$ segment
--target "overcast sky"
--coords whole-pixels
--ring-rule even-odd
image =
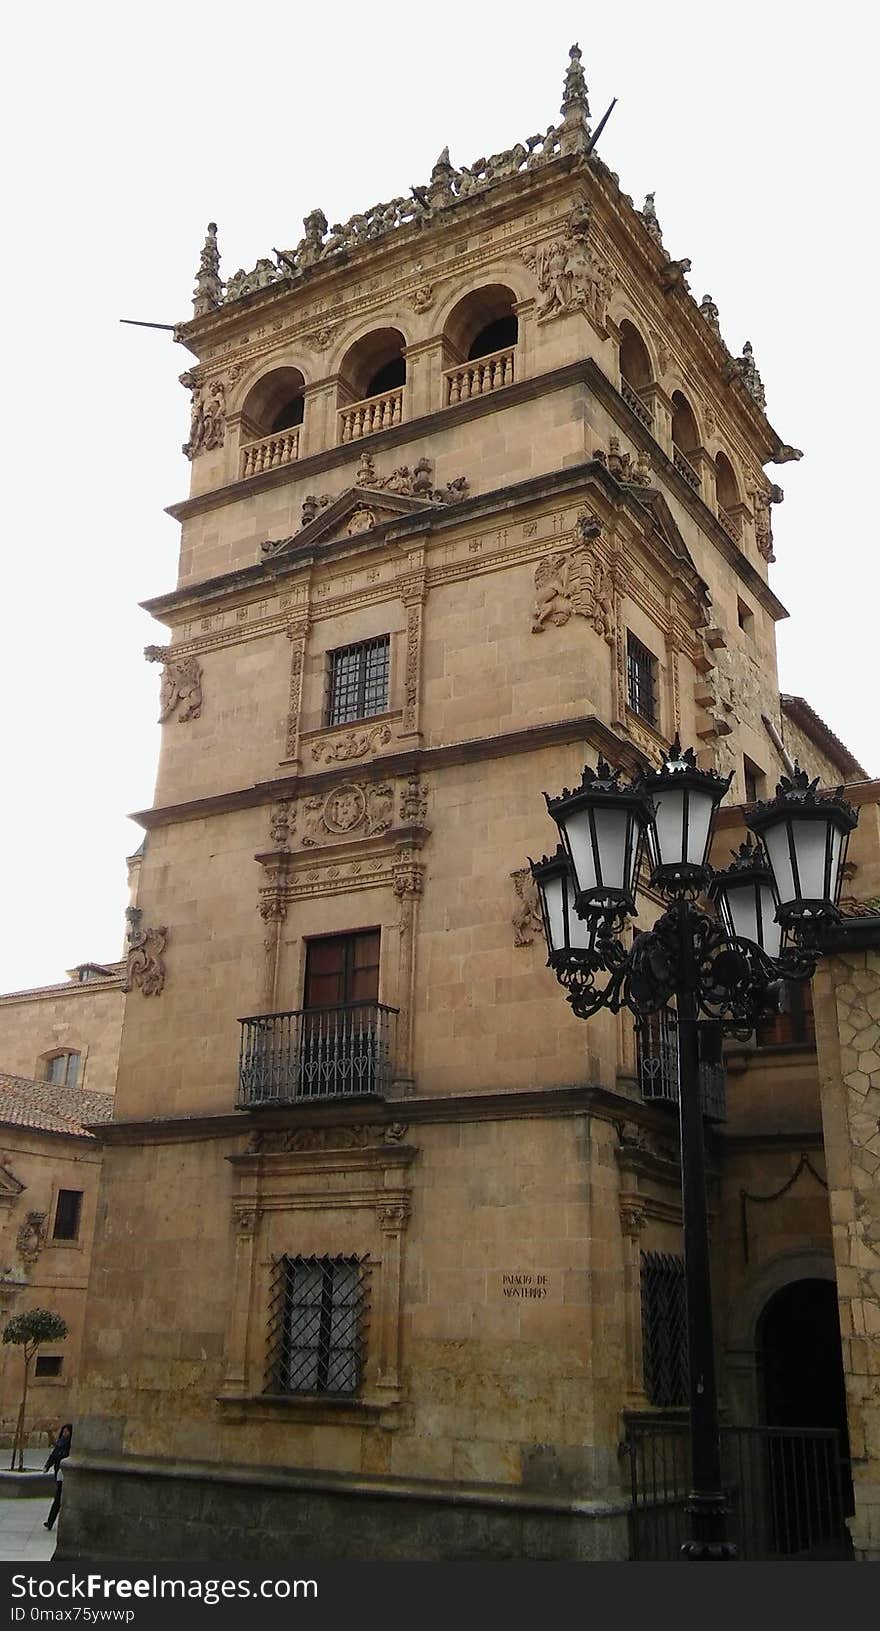
[[[165,636],[136,603],[174,586],[179,528],[162,511],[187,493],[188,395],[177,382],[190,356],[161,332],[119,326],[120,316],[171,322],[187,317],[206,221],[217,220],[225,275],[299,239],[303,215],[319,205],[333,222],[424,181],[444,143],[459,164],[510,145],[557,120],[569,44],[581,41],[594,125],[614,95],[620,98],[599,149],[637,204],[652,189],[669,252],[692,259],[691,292],[712,292],[732,351],[750,337],[766,387],[771,423],[805,458],[768,473],[785,487],[785,504],[774,512],[777,559],[770,581],[792,614],[779,636],[782,689],[804,695],[872,773],[880,773],[876,498],[878,351],[872,248],[877,235],[875,44],[868,5],[631,3],[625,7],[447,2],[436,6],[189,3],[85,4],[14,8],[4,24],[4,360],[5,544],[2,661],[4,795],[0,804],[0,991],[58,980],[73,964],[122,954],[126,857],[143,836],[126,814],[151,804],[158,747],[158,668],[144,663],[142,647]]]

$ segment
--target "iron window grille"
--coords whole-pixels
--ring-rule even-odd
[[[359,1391],[364,1364],[370,1270],[366,1257],[340,1256],[282,1256],[273,1260],[267,1369],[265,1391],[274,1394],[349,1396]]]
[[[627,634],[627,679],[629,708],[651,724],[656,724],[656,707],[655,688],[656,658],[632,633]]]
[[[641,1256],[641,1294],[644,1390],[651,1404],[657,1407],[684,1406],[688,1400],[687,1334],[685,1268],[683,1258],[671,1254],[643,1252]]]
[[[341,648],[330,653],[329,689],[327,725],[335,726],[386,712],[388,704],[390,637],[386,635],[380,638]]]

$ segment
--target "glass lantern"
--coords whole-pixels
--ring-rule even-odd
[[[652,865],[652,883],[671,894],[703,888],[708,881],[707,858],[714,814],[730,784],[731,776],[723,777],[713,770],[704,771],[698,767],[693,749],[683,750],[677,736],[660,770],[642,776],[641,783],[652,800],[655,813],[648,835]]]
[[[760,803],[745,816],[746,825],[760,837],[768,857],[778,897],[780,923],[794,924],[816,918],[836,918],[849,834],[859,821],[856,811],[839,793],[824,792],[818,788],[818,778],[811,781],[795,760],[793,775],[781,777],[774,799]]]
[[[619,782],[620,774],[600,759],[596,771],[585,765],[580,786],[553,799],[545,794],[548,811],[558,825],[573,873],[578,911],[592,916],[635,914],[635,887],[652,807],[642,788]]]

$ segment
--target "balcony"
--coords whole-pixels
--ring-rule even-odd
[[[343,445],[399,424],[403,420],[404,386],[399,386],[391,390],[345,406],[337,412],[337,443]]]
[[[677,1106],[679,1101],[679,1069],[677,1019],[674,1012],[662,1010],[641,1023],[638,1033],[638,1072],[641,1095],[646,1102],[663,1103]],[[709,1120],[720,1121],[726,1120],[725,1085],[725,1067],[722,1057],[709,1058],[711,1042],[714,1037],[720,1050],[720,1036],[715,1028],[701,1024],[699,1031],[701,1056],[700,1079],[703,1113]]]
[[[241,479],[294,462],[299,457],[300,426],[273,434],[241,447],[240,474]]]
[[[238,1108],[253,1108],[384,1095],[392,1080],[395,1028],[398,1010],[373,1001],[244,1018],[239,1022],[242,1028],[239,1067]]]
[[[488,394],[515,381],[515,346],[511,346],[450,369],[444,371],[444,405],[449,406]]]

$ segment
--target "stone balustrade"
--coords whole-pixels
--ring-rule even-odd
[[[403,385],[391,391],[350,404],[337,411],[338,438],[338,443],[345,444],[400,424],[403,418],[404,390]]]
[[[625,379],[621,379],[621,395],[626,403],[647,428],[653,429],[653,416],[649,409],[642,400],[635,389]]]
[[[738,544],[741,542],[741,520],[719,505],[718,510],[718,519],[732,540]]]
[[[444,405],[448,406],[487,394],[514,382],[515,372],[515,347],[510,347],[444,371]]]
[[[700,492],[701,485],[699,475],[685,454],[679,448],[673,447],[673,458],[675,467],[694,490]]]
[[[242,479],[272,468],[280,467],[295,461],[299,456],[300,427],[294,427],[245,445],[241,449],[241,462],[240,475]]]

